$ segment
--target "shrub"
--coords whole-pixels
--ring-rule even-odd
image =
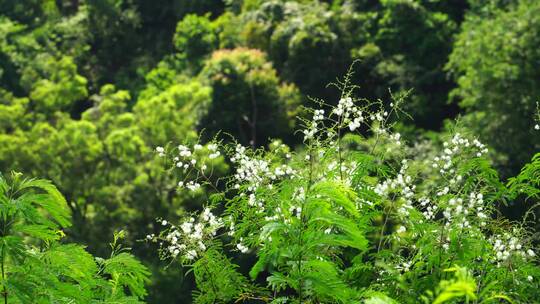
[[[207,153],[224,153],[236,169],[230,177],[211,182],[208,178],[213,165],[192,160],[193,151],[201,151],[201,146],[158,149],[159,156],[183,164],[178,172],[179,191],[195,192],[208,191],[208,201],[203,211],[181,219],[179,223],[158,219],[165,229],[157,235],[151,234],[146,238],[160,244],[159,257],[192,268],[198,289],[194,294],[196,303],[222,303],[253,300],[275,303],[454,303],[458,302],[497,303],[504,300],[527,304],[540,297],[537,286],[540,276],[532,232],[527,227],[528,217],[517,223],[501,216],[497,211],[499,207],[522,193],[538,198],[538,156],[520,176],[505,186],[485,156],[489,149],[472,136],[457,131],[443,143],[436,156],[426,158],[403,143],[399,134],[392,131],[393,123],[401,113],[403,98],[395,97],[387,108],[382,102],[370,102],[353,98],[354,88],[347,83],[350,75],[337,85],[342,89],[342,97],[335,108],[319,101],[320,108],[310,110],[314,118],[303,122],[304,145],[294,153],[282,144],[273,144],[269,150],[253,150],[236,143],[211,142]],[[234,262],[243,255],[254,257],[249,270],[239,268]],[[361,137],[367,133],[372,135],[371,140]]]
[[[82,246],[74,244],[63,244],[59,242],[63,235],[62,229],[71,225],[69,208],[64,198],[52,184],[45,180],[23,178],[21,174],[13,173],[9,180],[0,175],[0,260],[2,281],[0,285],[1,297],[6,303],[140,303],[146,293],[144,285],[148,280],[149,271],[142,264],[117,243],[124,233],[116,234],[111,245],[112,251],[111,256],[107,259],[92,257]]]

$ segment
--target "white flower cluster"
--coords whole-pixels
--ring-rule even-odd
[[[384,117],[388,116],[388,112],[384,111],[382,112],[378,112],[374,114],[371,114],[370,117],[371,120],[376,121],[374,120],[381,122],[384,120]]]
[[[249,196],[248,202],[248,206],[253,207],[257,207],[257,213],[262,213],[265,211],[264,202],[261,200],[256,198],[256,195],[253,193],[252,192]]]
[[[285,217],[282,211],[281,207],[277,207],[272,211],[274,211],[274,215],[270,216],[265,216],[265,220],[268,222],[271,222],[276,221],[281,218],[285,218]]]
[[[438,206],[434,204],[431,204],[431,202],[429,198],[421,198],[419,201],[421,207],[427,208],[422,212],[422,213],[426,219],[430,220],[435,218],[435,216],[438,210]]]
[[[280,221],[286,224],[290,224],[293,217],[294,218],[300,219],[302,215],[302,203],[306,198],[305,194],[305,190],[302,186],[295,189],[292,195],[290,202],[291,203],[288,209],[288,213],[286,212],[279,206],[272,210],[274,215],[269,215],[265,216],[265,221],[269,222]]]
[[[401,134],[399,133],[395,133],[390,135],[390,139],[394,141],[397,145],[401,145]]]
[[[165,149],[163,147],[159,146],[155,148],[156,152],[157,152],[159,157],[164,157],[165,155]]]
[[[171,225],[163,239],[167,243],[165,249],[170,257],[175,258],[179,256],[188,261],[195,259],[197,257],[207,249],[207,242],[215,236],[218,229],[222,227],[223,223],[221,219],[216,217],[212,212],[210,208],[205,208],[203,212],[200,214],[198,222],[194,217],[187,218],[187,220],[178,226]],[[156,240],[154,235],[148,235],[147,240]],[[165,226],[169,223],[164,220],[160,223]]]
[[[218,148],[216,144],[212,143],[208,145],[207,148],[211,153],[208,155],[209,159],[214,159],[220,156],[220,151],[218,151]]]
[[[363,123],[367,123],[368,118],[364,117],[364,113],[360,107],[354,105],[354,100],[348,96],[343,98],[338,101],[338,105],[331,111],[331,115],[337,116],[336,120],[339,128],[348,127],[351,132],[360,128]],[[324,120],[324,110],[315,110],[312,120],[303,131],[304,136],[304,140],[308,140],[314,138],[315,134],[320,131],[319,126],[320,121]],[[381,110],[368,116],[371,121],[377,121],[382,123],[389,114],[387,111]],[[385,133],[384,125],[378,127],[375,132]],[[401,145],[399,133],[394,138],[391,138]],[[330,138],[336,134],[330,131],[329,130],[326,135]]]
[[[450,141],[442,143],[444,147],[443,153],[439,156],[435,157],[433,162],[432,167],[439,170],[440,174],[444,174],[448,173],[452,174],[455,173],[455,169],[453,168],[455,164],[453,158],[461,153],[466,149],[472,149],[472,151],[475,151],[475,156],[480,157],[489,151],[484,144],[475,139],[471,142],[469,139],[462,137],[460,133],[456,133]],[[453,179],[449,181],[452,185],[457,182],[457,180]],[[457,177],[461,180],[460,176]]]
[[[410,210],[414,208],[412,200],[414,197],[414,191],[417,185],[413,185],[411,176],[406,174],[406,170],[408,169],[408,165],[406,160],[402,160],[402,166],[396,178],[383,181],[383,182],[376,185],[374,189],[375,193],[381,196],[388,196],[389,193],[394,192],[400,193],[404,201],[402,205],[397,210],[399,215],[404,218],[408,217],[410,213]]]
[[[354,131],[359,128],[364,121],[363,113],[359,108],[355,106],[353,101],[351,97],[347,97],[339,100],[337,107],[333,109],[332,113],[343,119],[343,122],[349,127],[350,131]]]
[[[413,264],[413,262],[411,261],[405,261],[397,265],[396,266],[395,268],[402,273],[408,272]]]
[[[306,197],[305,190],[303,187],[299,187],[297,188],[296,188],[292,196],[292,199],[296,201],[296,200],[301,202],[305,200]]]
[[[436,193],[437,196],[442,196],[448,194],[450,192],[450,188],[447,186],[444,187],[444,188]]]
[[[336,108],[333,109],[332,113],[337,115],[338,116],[342,116],[349,117],[351,112],[354,107],[354,104],[351,97],[346,97],[340,99]]]
[[[321,109],[317,110],[314,111],[313,121],[320,121],[324,119],[324,115],[325,111]]]
[[[186,146],[182,145],[178,145],[178,155],[173,159],[176,167],[185,169],[186,171],[190,166],[194,166],[197,164],[197,160],[195,158],[191,158],[193,154],[190,149]],[[199,149],[200,145],[195,145],[194,149]]]
[[[443,216],[447,219],[447,225],[449,225],[456,222],[459,228],[470,228],[471,226],[470,222],[468,221],[467,216],[471,214],[476,216],[476,218],[480,220],[480,226],[485,226],[488,215],[484,209],[484,204],[483,197],[482,193],[477,193],[471,192],[468,199],[469,200],[465,201],[461,198],[451,198],[443,212]]]
[[[185,187],[189,190],[191,191],[195,191],[199,190],[201,186],[200,183],[193,181],[189,181],[185,183],[186,182],[180,181],[178,183],[178,187],[181,188]]]
[[[406,169],[409,167],[405,161],[399,172],[396,178],[386,180],[380,183],[375,186],[374,190],[377,194],[381,196],[385,196],[392,191],[397,190],[401,190],[405,191],[407,197],[411,197],[415,194],[412,192],[412,188],[408,187],[412,180],[410,176],[406,175]]]
[[[314,115],[312,120],[307,129],[303,130],[304,136],[304,140],[308,140],[313,138],[318,131],[319,123],[320,121],[324,120],[324,110],[320,109],[314,111]]]
[[[243,238],[240,238],[239,241],[240,241],[236,246],[236,247],[241,253],[245,253],[250,249],[247,246],[243,245]]]
[[[234,176],[237,182],[235,187],[238,188],[242,182],[248,185],[248,191],[253,192],[267,180],[275,180],[282,177],[293,175],[295,172],[289,165],[280,165],[272,170],[268,161],[261,159],[252,158],[246,154],[246,148],[240,145],[236,145],[235,153],[231,160],[231,161],[237,164],[236,172]]]
[[[184,157],[189,157],[193,154],[192,153],[188,147],[183,145],[179,145],[178,148],[178,152],[179,156]],[[202,148],[202,146],[198,145],[198,144],[194,146],[194,150],[198,150]]]
[[[513,256],[516,256],[524,258],[530,257],[531,258],[536,256],[536,253],[531,249],[525,249],[524,247],[518,238],[509,233],[505,233],[502,235],[494,235],[490,240],[492,244],[495,255],[494,259],[498,264],[496,265],[500,266],[500,263],[506,261]]]
[[[178,151],[178,155],[174,157],[173,161],[175,166],[186,171],[191,168],[201,172],[205,172],[208,168],[206,164],[199,162],[195,157],[195,151],[202,151],[205,147],[199,144],[195,144],[192,151],[189,147],[184,145],[180,145],[177,147]],[[178,188],[186,188],[191,191],[195,191],[200,190],[201,184],[196,181],[178,181]],[[217,148],[217,144],[211,143],[206,148],[209,153],[207,158],[212,159],[219,157],[220,153]]]
[[[253,159],[249,157],[246,153],[246,148],[240,145],[236,145],[235,155],[231,159],[231,161],[238,164],[235,175],[234,176],[239,183],[244,182],[249,184],[249,191],[253,191],[260,186],[264,179],[264,177],[270,175],[270,169],[269,164],[266,160],[258,159]]]

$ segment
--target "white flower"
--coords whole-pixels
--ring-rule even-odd
[[[186,185],[187,188],[191,191],[197,191],[201,186],[200,184],[192,181],[189,181]]]
[[[158,154],[159,157],[161,157],[165,156],[165,152],[164,154],[165,151],[163,147],[159,146],[157,147],[155,148],[157,149],[155,149]]]
[[[197,252],[194,250],[190,250],[186,252],[185,258],[189,260],[192,260],[197,257]]]
[[[184,222],[186,223],[183,223],[180,227],[185,234],[187,234],[191,233],[191,231],[193,224],[189,222]]]
[[[181,157],[190,157],[192,154],[188,147],[187,147],[183,145],[180,145],[178,146],[179,154]]]
[[[256,198],[254,194],[253,193],[249,195],[248,205],[251,206],[255,206],[256,204]]]
[[[199,248],[203,251],[206,250],[206,246],[203,242],[199,241],[198,244]]]
[[[412,266],[412,262],[404,262],[402,263],[397,265],[396,268],[396,269],[401,271],[403,272],[407,272],[409,271],[411,266]]]
[[[532,283],[533,277],[529,275],[528,277],[527,275],[527,279],[530,283],[531,281]]]
[[[400,145],[401,143],[400,141],[401,135],[400,133],[397,133],[390,135],[390,138],[396,142],[396,144]]]
[[[528,248],[527,253],[528,255],[532,257],[536,256],[535,255],[535,252],[533,250],[529,249]]]
[[[245,253],[250,249],[241,243],[238,243],[236,246],[238,250],[242,253]]]
[[[214,159],[220,156],[220,152],[218,151],[215,152],[208,155],[209,159]]]
[[[161,224],[164,226],[165,226],[169,223],[165,220],[162,220]]]
[[[352,120],[349,124],[349,127],[350,131],[354,131],[361,125],[355,121],[357,120],[353,121]]]
[[[315,110],[314,113],[313,120],[315,121],[319,121],[324,119],[324,110],[320,109],[322,110]]]
[[[535,130],[540,130],[540,125],[538,124],[537,124],[534,126]]]
[[[406,227],[402,226],[400,226],[397,231],[397,233],[402,233],[406,232]]]

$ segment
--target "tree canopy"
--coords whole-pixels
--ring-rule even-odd
[[[112,275],[99,272],[106,262],[91,257],[110,254],[110,239],[117,230],[127,231],[121,240],[154,274],[148,290],[148,302],[188,302],[197,274],[162,269],[153,244],[141,242],[149,232],[158,234],[162,226],[154,219],[180,217],[200,209],[209,198],[209,191],[179,192],[175,174],[187,164],[171,169],[171,161],[156,154],[156,146],[166,150],[179,145],[203,145],[195,155],[194,162],[212,161],[211,182],[224,179],[236,166],[210,146],[215,140],[268,150],[286,145],[287,152],[304,150],[304,133],[297,131],[313,115],[307,109],[315,106],[328,113],[344,97],[344,81],[357,86],[354,91],[358,99],[373,101],[367,110],[392,107],[397,100],[406,100],[393,126],[403,139],[423,153],[435,153],[437,143],[456,131],[475,133],[490,151],[484,155],[504,179],[517,175],[540,149],[540,133],[535,129],[540,93],[540,2],[532,0],[320,0],[171,0],[158,4],[143,0],[14,1],[4,0],[0,2],[0,170],[6,177],[11,170],[51,181],[63,195],[72,225],[61,225],[67,236],[57,240],[58,223],[35,235],[52,241],[34,256],[36,265],[59,265],[56,273],[36,274],[34,289],[45,276],[53,284],[65,284],[58,277],[72,271],[64,267],[71,251],[80,253],[81,262],[94,277],[74,278],[80,285],[83,279],[100,286],[100,297],[110,296]],[[361,125],[359,117],[348,129],[358,130],[365,143],[346,137],[351,147],[365,147],[378,137],[370,126]],[[137,282],[127,297],[142,298],[141,283]],[[31,242],[18,248],[25,253],[37,245]],[[334,274],[327,265],[312,264]],[[516,202],[526,200],[517,194]],[[211,253],[222,258],[220,250]],[[8,178],[1,181],[9,186]]]

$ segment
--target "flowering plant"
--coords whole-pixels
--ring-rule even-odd
[[[253,150],[236,143],[212,142],[205,146],[212,155],[225,156],[235,170],[231,176],[211,182],[206,172],[212,172],[212,163],[200,164],[191,155],[204,148],[200,144],[173,149],[157,148],[158,153],[189,174],[182,175],[179,185],[180,191],[207,191],[208,203],[200,215],[189,216],[176,226],[160,219],[166,228],[160,235],[148,235],[148,240],[161,243],[161,258],[192,266],[199,291],[195,294],[197,303],[222,303],[251,300],[276,303],[437,303],[461,301],[479,303],[498,303],[503,300],[528,303],[540,297],[537,286],[540,276],[534,245],[535,238],[528,228],[527,215],[520,223],[505,219],[497,212],[499,206],[526,194],[531,199],[539,199],[538,180],[530,177],[540,172],[540,155],[521,174],[505,186],[485,156],[490,150],[477,139],[457,130],[442,144],[437,155],[427,158],[416,149],[405,144],[399,133],[393,131],[395,117],[405,114],[400,110],[405,96],[394,96],[389,104],[356,99],[348,75],[338,86],[343,94],[336,107],[318,100],[316,109],[307,109],[312,118],[303,120],[304,146],[294,152],[279,142],[271,144],[269,150]],[[234,257],[244,254],[257,257],[249,270],[238,269],[228,254]],[[362,134],[372,134],[370,139],[363,138]]]

